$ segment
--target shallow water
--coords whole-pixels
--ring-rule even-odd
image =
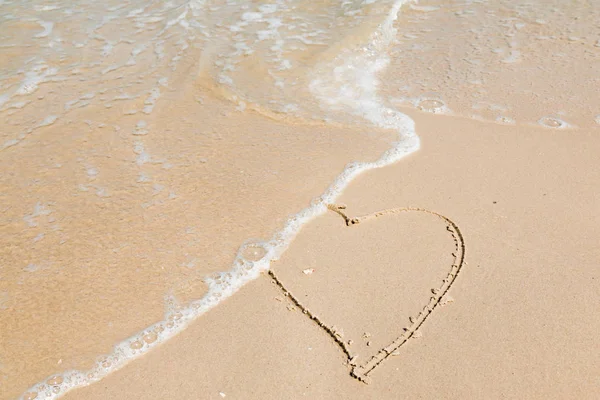
[[[302,226],[325,209],[354,177],[367,169],[383,167],[419,149],[418,128],[401,110],[411,108],[435,114],[448,114],[506,124],[531,124],[543,129],[579,129],[599,124],[600,18],[597,1],[560,2],[472,1],[332,1],[282,0],[273,2],[205,1],[156,2],[0,2],[0,132],[2,251],[0,271],[0,325],[9,327],[0,334],[0,397],[56,398],[73,388],[94,382],[173,335],[265,270],[286,248]]]

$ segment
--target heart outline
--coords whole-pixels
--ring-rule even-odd
[[[442,300],[454,283],[464,264],[466,248],[463,235],[456,223],[449,218],[437,212],[422,208],[410,207],[387,209],[357,217],[351,218],[343,211],[347,206],[337,205],[328,205],[328,209],[338,214],[345,220],[346,226],[353,226],[367,220],[387,215],[408,212],[422,212],[438,217],[446,223],[446,229],[454,239],[455,250],[452,254],[454,260],[447,275],[442,281],[442,285],[438,288],[432,290],[433,295],[425,307],[421,310],[416,318],[410,317],[411,324],[407,327],[403,328],[403,332],[387,346],[381,348],[378,352],[362,365],[355,362],[356,356],[352,355],[347,345],[341,338],[333,327],[329,326],[299,301],[285,286],[272,269],[267,270],[272,280],[291,301],[320,328],[324,330],[334,341],[347,358],[346,362],[350,369],[350,376],[364,383],[370,383],[369,375],[395,352],[408,342],[439,305]]]

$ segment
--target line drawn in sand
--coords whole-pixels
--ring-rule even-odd
[[[285,296],[332,339],[346,357],[346,362],[350,370],[350,376],[364,383],[370,383],[370,375],[374,370],[391,356],[396,355],[400,348],[412,338],[423,324],[440,304],[442,300],[452,286],[465,263],[465,246],[463,236],[457,224],[447,217],[439,213],[421,208],[411,207],[388,209],[357,217],[349,217],[344,211],[346,207],[339,205],[328,205],[329,209],[338,214],[344,219],[346,226],[351,227],[369,220],[375,219],[389,215],[412,212],[429,214],[442,220],[446,225],[446,229],[454,240],[455,249],[452,255],[453,261],[449,271],[438,288],[432,290],[433,295],[417,316],[410,318],[410,325],[403,328],[399,336],[386,346],[382,348],[366,362],[362,364],[356,363],[357,355],[352,353],[345,341],[340,337],[335,327],[329,325],[299,301],[284,284],[274,271],[270,269],[268,274],[274,283],[278,286]]]

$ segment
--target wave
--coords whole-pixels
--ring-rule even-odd
[[[338,34],[330,47],[319,52],[321,56],[310,68],[300,67],[290,73],[284,68],[277,73],[266,71],[273,81],[276,94],[270,91],[269,95],[279,100],[278,106],[288,105],[287,110],[274,108],[275,112],[288,113],[306,117],[325,116],[341,122],[362,119],[375,127],[397,131],[398,141],[374,162],[354,162],[347,165],[325,192],[311,202],[309,206],[295,214],[270,240],[263,242],[250,241],[241,245],[231,270],[206,277],[208,291],[204,297],[182,308],[171,306],[164,319],[117,344],[112,353],[103,357],[89,371],[68,371],[32,386],[20,399],[33,399],[43,396],[48,399],[56,399],[75,388],[88,385],[123,367],[129,362],[176,335],[192,322],[270,268],[270,264],[282,255],[302,228],[314,218],[326,212],[328,204],[333,203],[352,180],[365,171],[390,165],[420,148],[413,121],[403,113],[385,106],[378,96],[378,76],[389,63],[388,49],[395,35],[394,22],[406,0],[391,2],[363,2],[365,6],[353,3],[354,8],[343,11],[341,19],[350,18],[354,22],[344,30],[344,35]],[[252,107],[270,109],[264,94],[253,98],[255,87],[251,84],[242,84],[257,73],[241,68],[235,60],[253,47],[245,48],[234,40],[233,51],[214,60],[219,68],[208,72],[221,86],[222,91],[234,100]],[[247,26],[254,22],[268,23],[272,30],[261,34],[276,41],[280,40],[275,28],[281,26],[272,15],[277,11],[277,6],[258,6],[258,11],[239,11],[238,25]],[[187,11],[196,19],[205,11],[203,2],[193,1],[185,6],[177,23],[188,17]],[[274,60],[285,66],[291,59],[271,46],[262,58]],[[298,87],[298,80],[304,83],[304,103],[298,103],[298,96],[288,97],[286,83],[291,87]],[[302,11],[308,13],[311,6],[309,2],[279,2],[300,15]],[[305,42],[320,35],[325,36],[323,32],[312,35],[304,36]],[[217,40],[212,46],[219,48],[230,46]],[[295,107],[289,107],[290,99],[295,99]],[[356,20],[366,23],[358,29]],[[360,31],[360,35],[350,33],[356,29]],[[263,44],[261,39],[252,45]],[[253,33],[261,37],[260,30]],[[240,27],[232,29],[239,32]],[[296,55],[295,62],[301,58]]]

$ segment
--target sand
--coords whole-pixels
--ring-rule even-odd
[[[422,2],[357,2],[287,1],[274,4],[176,0],[149,4],[108,0],[102,3],[62,2],[55,4],[3,3],[0,74],[0,399],[14,399],[31,388],[37,398],[59,398],[73,382],[68,370],[82,371],[76,380],[96,381],[131,357],[138,359],[94,385],[71,392],[66,398],[374,398],[599,398],[597,363],[599,220],[597,153],[600,149],[600,105],[598,101],[598,11],[587,2]],[[267,264],[247,261],[261,256],[265,239],[279,251],[288,244],[277,235],[293,215],[311,205],[326,211],[318,198],[351,161],[374,161],[404,134],[398,149],[416,148],[411,121],[397,110],[413,116],[423,149],[394,165],[361,175],[324,215],[311,221],[271,269],[167,342],[165,337],[229,294],[229,290]],[[207,291],[207,283],[218,281],[223,291]],[[237,265],[240,275],[218,275]]]
[[[600,204],[597,199],[600,173],[595,166],[600,145],[599,129],[559,130],[525,126],[506,126],[453,117],[411,112],[422,140],[422,149],[395,165],[363,174],[349,186],[337,203],[345,205],[344,213],[352,217],[409,206],[438,213],[448,220],[420,210],[390,213],[347,226],[343,218],[332,210],[307,225],[272,270],[297,302],[291,301],[267,273],[191,325],[177,337],[96,384],[68,393],[64,399],[141,399],[172,398],[185,399],[316,398],[321,399],[468,398],[593,399],[600,395],[597,336],[600,325],[600,278],[598,238],[600,234]],[[355,379],[340,342],[359,357],[351,362],[361,364],[400,336],[408,327],[412,336],[368,374],[369,385]],[[437,291],[457,263],[456,244],[464,243],[464,263],[447,293]],[[428,303],[427,319],[415,329],[415,319]],[[463,237],[457,239],[449,221],[453,222]]]
[[[110,352],[115,344],[164,318],[166,293],[172,306],[202,297],[206,290],[203,279],[211,273],[229,270],[239,247],[245,240],[269,238],[290,215],[305,207],[314,194],[323,192],[350,159],[373,159],[390,146],[392,134],[383,132],[369,134],[366,129],[330,126],[323,132],[324,123],[306,124],[278,121],[253,113],[237,111],[235,105],[211,96],[208,89],[194,84],[185,91],[163,89],[163,100],[150,115],[124,115],[120,108],[89,107],[34,132],[18,144],[2,151],[2,169],[9,172],[0,176],[1,230],[3,241],[0,257],[6,267],[0,271],[0,386],[0,398],[15,398],[35,383],[68,369],[89,369],[99,357]],[[140,120],[145,122],[146,135],[136,134]]]

